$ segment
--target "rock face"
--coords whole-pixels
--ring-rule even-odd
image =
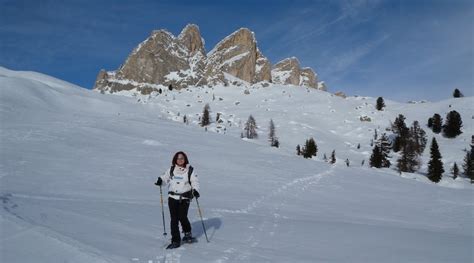
[[[246,28],[242,28],[220,41],[209,53],[204,76],[204,78],[208,84],[226,83],[224,72],[245,81],[249,83],[256,83],[262,81],[270,81],[270,65],[268,61],[258,49],[254,34],[253,32]]]
[[[318,88],[318,83],[317,76],[311,68],[301,68],[298,59],[294,57],[292,57],[283,60],[277,63],[273,68],[271,72],[273,83],[277,84],[288,85],[292,85],[305,86],[314,88]]]
[[[312,69],[308,68],[301,69],[298,60],[294,58],[286,59],[278,63],[273,69],[269,61],[258,48],[254,33],[246,28],[241,28],[222,40],[206,55],[203,38],[201,36],[198,26],[191,24],[185,27],[177,37],[165,30],[153,31],[151,35],[134,49],[125,62],[118,70],[108,72],[102,69],[98,74],[94,89],[104,92],[112,93],[127,90],[135,90],[143,94],[147,94],[169,86],[179,89],[191,86],[226,84],[235,82],[251,84],[262,82],[272,82],[282,84],[299,85],[318,88],[318,81],[317,76]]]
[[[125,62],[116,72],[100,72],[95,85],[95,89],[112,92],[124,90],[130,90],[135,88],[143,94],[146,94],[157,89],[158,84],[180,88],[195,84],[202,76],[205,64],[205,57],[204,42],[200,35],[199,28],[195,25],[187,25],[176,39],[171,33],[164,30],[153,31],[151,36],[134,49]]]

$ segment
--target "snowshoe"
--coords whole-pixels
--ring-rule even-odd
[[[185,232],[183,239],[182,237],[182,242],[185,243],[192,243],[197,242],[197,239],[193,237],[192,238],[192,234],[191,232],[187,232],[186,234]]]
[[[176,242],[173,242],[167,246],[166,249],[174,249],[180,247],[180,243]]]

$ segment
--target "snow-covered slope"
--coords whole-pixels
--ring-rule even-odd
[[[182,123],[185,115],[189,123],[199,126],[205,103],[210,104],[212,123],[207,130],[236,137],[240,137],[250,114],[255,118],[258,126],[259,139],[251,142],[261,145],[268,145],[269,121],[273,119],[281,147],[279,151],[288,155],[295,155],[297,144],[303,146],[306,140],[313,136],[319,149],[317,159],[322,160],[325,153],[328,159],[334,149],[339,163],[343,163],[347,158],[353,166],[361,166],[362,160],[367,167],[372,150],[371,144],[376,129],[379,136],[383,133],[392,134],[386,130],[400,113],[406,117],[406,126],[411,126],[416,119],[427,134],[428,144],[422,156],[422,165],[420,172],[425,173],[430,156],[429,149],[432,137],[436,137],[447,169],[455,163],[460,164],[471,142],[471,137],[474,133],[474,121],[472,117],[474,101],[473,97],[458,99],[453,98],[438,102],[412,103],[399,103],[385,99],[386,107],[382,112],[375,109],[376,98],[366,97],[349,97],[345,99],[323,91],[302,87],[282,85],[271,85],[265,88],[258,84],[253,86],[246,82],[229,79],[230,83],[237,83],[237,86],[196,87],[175,91],[165,91],[162,95],[155,93],[149,96],[142,96],[133,92],[122,92],[117,94],[136,97],[136,101],[155,107],[160,116]],[[461,114],[463,122],[463,133],[455,139],[448,139],[439,134],[433,133],[426,125],[428,119],[435,113],[440,114],[444,120],[447,113],[455,109]],[[461,186],[451,180],[444,180],[441,185],[456,187]],[[371,121],[361,121],[361,117],[368,117]],[[221,123],[216,122],[217,114],[220,115]],[[399,157],[393,154],[392,164]],[[424,181],[424,176],[416,178]],[[408,174],[403,176],[414,177]],[[360,149],[356,148],[360,143]],[[230,74],[225,77],[231,78]]]
[[[374,99],[368,98],[352,98],[344,100],[322,92],[292,87],[274,86],[267,88],[250,89],[250,95],[243,95],[243,88],[233,87],[200,88],[166,93],[157,97],[134,98],[98,94],[37,73],[13,72],[0,67],[0,178],[1,262],[471,262],[473,235],[473,188],[463,180],[443,179],[444,187],[430,183],[420,176],[413,180],[401,177],[389,169],[378,170],[359,165],[370,153],[369,141],[375,127],[384,128],[399,113],[406,114],[408,120],[418,119],[422,123],[436,111],[443,116],[451,107],[460,112],[465,122],[465,133],[452,141],[438,137],[445,162],[462,160],[462,148],[468,147],[472,127],[471,112],[472,98],[414,105],[387,102],[387,112],[372,112]],[[206,243],[194,201],[189,212],[194,233],[200,242],[168,252],[162,248],[170,241],[163,234],[158,190],[152,183],[170,164],[172,154],[180,149],[186,151],[201,180],[201,206],[210,243]],[[205,102],[210,103],[213,114],[220,111],[226,124],[226,132],[215,123],[206,131],[195,124]],[[313,135],[321,149],[316,160],[306,160],[294,155],[294,147]],[[241,127],[249,114],[253,114],[262,129],[258,141],[240,140]],[[271,117],[275,122],[282,149],[270,148],[266,141],[266,126]],[[333,166],[320,160],[323,152],[329,153],[335,148],[339,161]],[[360,123],[358,115],[369,115],[373,121],[369,123]],[[184,125],[180,119],[185,113],[190,119],[190,125]],[[348,169],[342,161],[348,157],[354,164]],[[166,227],[169,232],[169,216],[166,209]],[[355,149],[356,144],[361,142],[361,150]]]

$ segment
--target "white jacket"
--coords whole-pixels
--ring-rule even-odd
[[[172,179],[170,173],[171,168],[167,169],[167,171],[161,176],[160,176],[164,184],[168,184],[168,191],[171,192],[176,193],[177,195],[169,194],[169,197],[178,200],[181,198],[184,199],[189,199],[181,196],[178,194],[182,194],[186,192],[191,191],[191,189],[199,190],[199,182],[196,173],[194,169],[190,177],[191,185],[189,184],[188,177],[188,172],[189,164],[184,168],[176,165],[173,171],[173,175]],[[192,184],[192,188],[191,187]]]

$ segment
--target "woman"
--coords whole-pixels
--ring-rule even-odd
[[[170,245],[168,245],[167,249],[171,249],[179,247],[182,241],[185,242],[192,242],[196,240],[192,236],[191,229],[191,225],[187,217],[190,202],[193,197],[199,198],[199,182],[192,166],[190,166],[186,153],[180,151],[175,154],[172,161],[172,166],[161,176],[160,176],[155,184],[159,186],[163,184],[168,184],[168,204],[171,218],[170,223],[172,241]],[[179,222],[181,226],[185,236],[181,239],[179,231]]]

